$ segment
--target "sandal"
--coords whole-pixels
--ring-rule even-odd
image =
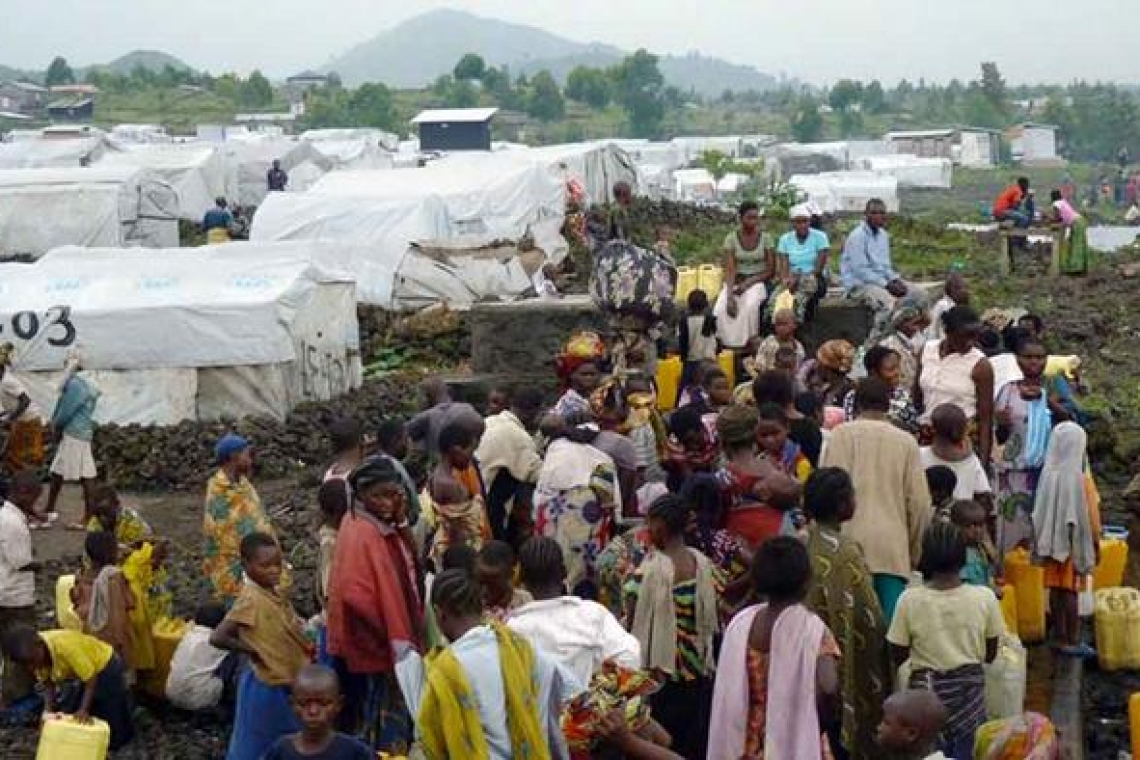
[[[1084,659],[1091,659],[1096,658],[1097,654],[1096,650],[1092,647],[1086,644],[1079,644],[1074,646],[1065,646],[1058,649],[1059,653],[1065,656],[1074,657]]]

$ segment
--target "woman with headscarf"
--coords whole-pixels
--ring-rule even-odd
[[[329,584],[328,619],[328,651],[335,657],[345,696],[342,725],[374,750],[405,755],[412,739],[413,725],[396,680],[395,664],[408,650],[423,651],[422,621],[424,612],[413,542],[408,522],[406,495],[400,471],[388,459],[376,457],[365,460],[349,477],[353,498],[352,506],[344,516],[334,552]]]
[[[846,340],[838,339],[827,341],[819,347],[815,359],[807,361],[801,370],[803,385],[818,398],[824,407],[842,408],[844,398],[854,389],[854,384],[848,376],[853,366],[855,348]]]
[[[989,466],[992,442],[994,399],[993,389],[994,375],[990,362],[976,344],[982,325],[975,311],[967,306],[954,306],[942,316],[945,337],[940,341],[929,341],[923,348],[920,358],[914,392],[915,405],[922,410],[918,421],[922,427],[922,442],[933,440],[930,425],[934,409],[943,404],[949,403],[959,407],[970,421],[977,454],[983,466]]]
[[[257,532],[275,536],[275,532],[263,508],[258,494],[248,477],[252,470],[252,456],[249,442],[238,434],[226,433],[215,446],[215,462],[219,468],[207,485],[203,527],[205,542],[203,557],[203,571],[210,585],[213,596],[228,607],[235,601],[244,577],[240,552],[241,541],[247,535]]]
[[[622,522],[638,519],[636,493],[641,484],[638,449],[630,438],[622,432],[629,418],[629,404],[626,393],[620,383],[612,379],[606,381],[591,395],[590,402],[593,419],[600,430],[592,445],[611,457],[615,465],[623,510],[617,517]]]
[[[758,455],[757,429],[759,424],[759,415],[756,409],[749,406],[737,405],[726,408],[717,419],[718,436],[725,455],[725,465],[716,472],[716,478],[722,492],[726,510],[723,520],[724,527],[731,533],[741,538],[753,550],[764,541],[787,531],[789,524],[789,511],[797,505],[801,489],[799,482],[793,477],[786,474],[767,458]]]
[[[724,264],[724,284],[714,306],[718,337],[726,348],[736,351],[744,350],[759,333],[761,312],[768,295],[766,283],[775,275],[774,255],[768,235],[761,229],[759,207],[754,201],[746,201],[740,205],[738,212],[739,227],[728,234],[723,244]]]
[[[918,358],[915,341],[922,331],[925,318],[925,309],[916,301],[904,300],[893,312],[890,319],[891,333],[877,343],[879,345],[892,350],[898,354],[900,374],[899,385],[909,390],[913,388],[917,373]]]
[[[597,428],[583,425],[573,426],[557,415],[549,415],[542,421],[542,431],[550,440],[536,487],[534,499],[536,520],[534,533],[557,540],[562,547],[568,572],[567,584],[572,594],[594,600],[598,595],[594,561],[608,542],[612,531],[614,510],[621,508],[621,496],[615,464],[610,456],[592,445],[598,434]]]
[[[589,397],[599,385],[600,365],[605,357],[605,347],[599,336],[592,332],[582,332],[572,336],[556,360],[557,373],[564,389],[552,411],[565,420],[573,413],[590,413]]]
[[[11,371],[13,347],[11,343],[0,344],[0,431],[7,430],[7,442],[5,447],[0,438],[0,451],[3,455],[2,464],[9,473],[14,474],[26,469],[39,468],[44,460],[44,420],[41,410],[31,399],[24,385]]]
[[[794,207],[790,213],[792,229],[781,236],[776,249],[776,281],[780,284],[773,297],[769,299],[768,316],[771,322],[783,292],[793,295],[793,308],[797,324],[802,325],[811,319],[819,302],[827,291],[827,278],[830,241],[824,232],[811,226],[811,211],[806,204]]]

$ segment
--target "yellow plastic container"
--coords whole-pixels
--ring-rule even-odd
[[[1002,596],[1000,602],[1003,617],[1006,628],[1008,634],[1016,638],[1018,637],[1018,619],[1017,598],[1016,587],[1007,584],[1002,587]]]
[[[677,281],[675,293],[675,301],[679,304],[685,304],[690,292],[698,288],[699,276],[697,268],[686,266],[677,267]],[[710,296],[710,302],[715,298]]]
[[[108,751],[110,740],[110,729],[107,723],[95,718],[91,724],[82,724],[67,716],[46,717],[43,726],[35,760],[105,760]]]
[[[697,287],[705,292],[711,304],[715,302],[721,290],[723,283],[723,268],[718,265],[705,264],[698,267],[697,274]]]
[[[670,356],[658,363],[656,377],[658,406],[661,411],[670,411],[676,406],[680,389],[680,383],[683,370],[683,362],[679,356]]]
[[[736,356],[734,352],[730,350],[723,350],[718,353],[717,360],[718,365],[722,371],[726,374],[728,381],[729,387],[735,387],[735,372]]]
[[[1023,549],[1018,549],[1008,553],[1005,557],[1005,567],[1006,577],[1015,589],[1017,609],[1017,628],[1021,641],[1025,644],[1039,643],[1045,639],[1046,631],[1046,599],[1043,568],[1032,565],[1029,552]]]
[[[190,621],[169,618],[158,621],[153,627],[155,667],[140,674],[140,686],[147,694],[160,699],[165,699],[165,687],[169,674],[171,661],[175,650],[190,626]]]
[[[1140,591],[1130,588],[1110,588],[1096,591],[1094,621],[1098,660],[1101,670],[1140,670]]]
[[[1135,758],[1140,757],[1140,693],[1133,693],[1129,699],[1129,724],[1130,728],[1132,756]]]
[[[82,631],[83,627],[82,621],[75,612],[70,595],[76,580],[75,575],[63,575],[58,578],[55,593],[55,599],[57,622],[61,628],[78,631]]]
[[[1123,539],[1101,539],[1100,546],[1100,562],[1095,569],[1093,575],[1094,590],[1119,587],[1123,585],[1123,579],[1128,556],[1128,549],[1127,544]]]

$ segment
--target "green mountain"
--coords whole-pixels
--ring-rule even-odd
[[[179,71],[188,71],[192,70],[190,66],[176,57],[160,51],[146,50],[135,50],[104,64],[98,64],[85,68],[84,71],[96,70],[105,70],[118,75],[128,75],[137,68],[141,67],[156,73],[162,71],[168,65]]]
[[[579,43],[534,27],[510,23],[453,10],[443,9],[421,14],[379,34],[327,63],[321,70],[338,72],[347,85],[357,85],[366,81],[379,81],[398,88],[424,87],[441,75],[450,73],[458,60],[467,52],[477,53],[491,65],[508,67],[512,74],[534,72],[545,68],[561,81],[577,65],[606,66],[619,62],[626,53],[615,47],[597,43]],[[660,68],[668,83],[685,90],[693,89],[702,94],[719,94],[725,90],[770,89],[778,84],[774,78],[753,68],[695,54],[684,56],[661,56]]]

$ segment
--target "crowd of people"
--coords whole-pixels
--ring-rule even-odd
[[[873,330],[864,346],[832,339],[808,354],[800,331],[826,286],[830,242],[801,208],[772,256],[749,203],[740,208],[741,227],[726,240],[726,287],[715,300],[696,290],[682,319],[686,377],[677,409],[660,410],[653,376],[628,365],[614,372],[605,341],[591,332],[571,335],[556,360],[561,390],[553,404],[532,386],[497,390],[485,411],[454,399],[438,378],[423,383],[423,410],[410,420],[337,420],[329,427],[329,465],[313,498],[320,519],[308,538],[318,559],[313,578],[319,615],[300,621],[290,597],[298,579],[253,483],[253,444],[230,432],[215,444],[217,470],[206,486],[202,575],[210,591],[171,660],[165,696],[181,709],[233,712],[228,758],[365,758],[377,752],[428,757],[545,758],[974,758],[975,742],[990,758],[1031,745],[1053,758],[1056,737],[1039,716],[1016,716],[985,732],[984,674],[1005,632],[999,603],[1006,551],[1027,547],[1045,567],[1056,647],[1066,656],[1088,656],[1077,617],[1077,591],[1097,562],[1099,522],[1096,488],[1087,466],[1077,373],[1050,371],[1042,320],[996,312],[978,317],[961,273],[952,272],[933,307],[893,269],[883,204],[871,202],[864,222],[846,239],[840,265],[844,289],[874,311]],[[152,625],[171,615],[163,541],[93,473],[89,421],[97,395],[71,371],[51,422],[63,435],[52,476],[84,482],[85,558],[71,596],[80,629],[36,630],[30,526],[41,518],[35,442],[43,437],[43,415],[13,381],[3,380],[4,410],[21,462],[0,513],[0,640],[5,658],[4,705],[14,705],[41,682],[43,708],[107,721],[114,749],[133,738],[130,686],[156,667]],[[725,347],[747,354],[754,378],[736,385],[713,359]]]

